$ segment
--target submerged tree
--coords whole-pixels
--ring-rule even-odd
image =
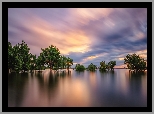
[[[30,69],[31,72],[36,69],[36,61],[37,63],[36,55],[32,55],[30,52],[30,67],[29,65]]]
[[[31,54],[29,52],[30,49],[26,43],[22,40],[22,43],[17,45],[19,46],[19,52],[18,53],[20,57],[19,57],[22,64],[22,69],[24,72],[29,70],[30,68],[30,60]]]
[[[114,66],[116,65],[116,61],[110,61],[108,64],[109,68],[112,70],[114,70]]]
[[[30,58],[29,49],[30,51],[30,49],[26,43],[22,40],[22,42],[20,45],[19,43],[12,47],[11,43],[9,41],[8,44],[8,68],[16,72],[19,72],[23,70],[24,72],[29,70]]]
[[[67,58],[65,56],[61,56],[60,59],[60,67],[63,69],[67,68],[66,67]]]
[[[29,53],[30,49],[26,43],[22,40],[22,42],[20,45],[19,43],[14,46],[13,47],[9,41],[8,44],[8,71],[11,70],[18,72],[23,71],[28,71],[30,70],[31,72],[36,69],[37,69],[41,70],[45,68],[45,65],[47,65],[47,68],[53,69],[53,66],[57,71],[57,69],[62,68],[67,68],[69,72],[70,65],[71,67],[73,64],[73,59],[69,58],[70,57],[66,58],[65,56],[61,56],[60,53],[59,49],[52,45],[47,48],[43,49],[41,48],[42,51],[36,60],[36,55],[31,55],[33,54]]]
[[[22,65],[23,63],[19,53],[19,45],[15,45],[13,48],[12,56],[13,54],[12,59],[12,65],[11,72],[12,70],[16,72],[20,72],[22,69]]]
[[[87,69],[90,71],[95,71],[97,69],[96,64],[95,66],[92,62],[88,67]]]
[[[48,48],[43,49],[41,48],[42,51],[41,56],[43,60],[50,69],[53,69],[54,64],[56,67],[56,64],[59,60],[60,56],[60,52],[58,48],[55,47],[57,46],[50,45],[52,46],[48,46],[50,47]]]
[[[66,65],[68,72],[69,70],[69,69],[73,64],[73,59],[72,59],[68,57],[66,60]]]
[[[41,70],[43,70],[43,68],[45,64],[45,63],[41,55],[41,53],[39,57],[38,55],[38,58],[36,60],[36,69],[40,71]]]
[[[13,56],[14,52],[13,54],[13,48],[10,42],[8,42],[8,72],[10,69],[11,71],[14,66],[13,62],[14,60],[14,54]]]
[[[77,63],[75,67],[76,71],[84,71],[85,69],[86,68],[82,65],[78,64]]]
[[[138,55],[136,55],[135,53],[131,55],[129,53],[124,59],[124,64],[127,64],[128,69],[138,71],[146,70],[146,61]]]
[[[99,70],[102,71],[106,71],[107,67],[107,64],[106,66],[105,61],[101,61],[103,62],[100,62],[100,65]]]
[[[102,71],[106,71],[107,68],[108,72],[110,70],[114,70],[114,66],[116,65],[116,61],[110,61],[109,63],[105,64],[105,61],[101,61],[103,62],[100,62],[100,66],[99,70]]]

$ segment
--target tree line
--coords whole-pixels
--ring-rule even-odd
[[[145,71],[147,69],[146,62],[144,59],[145,58],[143,58],[138,55],[134,53],[135,54],[130,55],[129,53],[124,59],[124,64],[126,64],[128,69],[135,71]],[[101,61],[103,62],[100,62],[100,67],[98,67],[99,70],[102,71],[107,71],[111,70],[112,72],[114,69],[115,64],[116,66],[116,61],[111,61],[106,64],[105,61]],[[86,68],[82,65],[78,64],[77,63],[75,67],[76,71],[83,71],[87,69],[87,70],[91,71],[95,71],[97,69],[97,66],[92,63]]]
[[[31,70],[29,71],[33,72],[35,70],[44,70],[46,68],[45,65],[52,70],[52,69],[57,70],[60,68],[67,69],[69,72],[69,68],[73,65],[73,59],[72,59],[69,57],[62,56],[60,53],[60,51],[57,47],[52,45],[44,49],[41,48],[42,51],[38,57],[37,57],[29,52],[30,50],[30,49],[26,43],[22,40],[22,43],[19,44],[19,43],[14,46],[9,42],[8,43],[8,72],[10,69],[10,72],[23,72]]]
[[[116,65],[116,61],[111,61],[107,64],[105,64],[105,61],[101,61],[103,62],[100,62],[100,67],[97,67],[97,65],[95,65],[92,63],[89,65],[88,66],[86,69],[83,65],[78,64],[77,63],[75,67],[76,71],[83,71],[87,69],[89,71],[95,71],[97,69],[101,70],[99,71],[104,71],[109,70],[107,71],[112,70],[114,70],[113,66],[114,67]]]
[[[73,65],[73,59],[69,58],[71,57],[66,57],[60,54],[60,50],[55,46],[51,45],[48,47],[44,49],[41,48],[41,52],[42,51],[38,57],[37,57],[29,52],[30,50],[30,49],[26,43],[22,40],[22,43],[19,44],[19,43],[14,46],[9,42],[8,43],[8,71],[21,72],[29,71],[32,72],[35,70],[45,70],[46,68],[50,68],[50,70],[55,70],[57,71],[59,69],[67,69],[69,72],[69,68]],[[141,57],[139,55],[133,54],[132,55],[128,54],[124,59],[124,64],[126,64],[129,70],[142,71],[147,69],[146,65],[146,61]],[[102,61],[101,63],[100,61],[100,65],[98,68],[101,71],[114,70],[114,66],[116,65],[116,61],[111,61],[107,63],[104,62],[106,61]],[[77,63],[75,67],[76,71],[82,71],[86,70],[86,69],[90,71],[94,71],[97,69],[97,66],[92,63],[86,68],[82,65],[78,64]],[[44,66],[46,65],[47,67]]]

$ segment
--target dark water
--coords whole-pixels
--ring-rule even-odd
[[[35,72],[36,73],[14,74],[8,74],[8,106],[11,107],[61,107],[72,106],[79,107],[77,106],[91,107],[89,106],[98,107],[147,107],[147,74],[146,72],[138,74],[132,74],[128,72],[128,69],[115,69],[115,71],[113,72],[100,73],[99,71],[93,72],[85,71],[79,73],[72,69],[70,74],[53,74],[50,70],[46,70],[41,73]]]

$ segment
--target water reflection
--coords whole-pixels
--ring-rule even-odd
[[[147,106],[147,73],[145,72],[139,73],[137,74],[129,72],[127,69],[117,69],[113,71],[99,72],[98,70],[93,72],[88,71],[80,72],[71,69],[69,73],[67,72],[56,72],[48,70],[44,70],[43,72],[39,72],[20,74],[12,74],[14,73],[8,75],[8,106],[23,107],[58,107],[76,106],[74,107],[81,106],[88,106],[119,107],[124,107]]]
[[[22,101],[24,98],[24,89],[26,86],[27,81],[28,83],[28,73],[23,73],[21,78],[21,74],[12,73],[8,75],[8,85],[9,83],[8,88],[8,106],[13,107],[11,106],[16,106],[16,107],[20,106]]]
[[[145,71],[143,72],[128,72],[127,71],[126,76],[129,77],[129,84],[128,88],[129,86],[128,90],[133,94],[130,95],[134,98],[131,99],[134,100],[134,105],[136,104],[137,106],[138,101],[139,103],[141,99],[142,103],[142,104],[139,105],[144,106],[148,106],[146,105],[147,101],[147,72]],[[134,97],[135,96],[137,97]],[[144,103],[146,104],[143,104]]]

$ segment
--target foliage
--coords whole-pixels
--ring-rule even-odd
[[[95,71],[97,69],[96,65],[94,65],[91,63],[88,67],[87,69],[90,71]]]
[[[36,70],[39,70],[40,71],[41,69],[42,71],[45,66],[44,65],[44,61],[41,55],[37,57],[39,58],[36,59]]]
[[[101,61],[103,62],[100,62],[100,66],[99,70],[102,71],[106,71],[107,65],[106,66],[105,61]]]
[[[114,70],[114,68],[112,68],[116,65],[116,61],[110,61],[109,63],[105,64],[105,61],[101,61],[103,62],[100,62],[100,66],[99,70],[102,71],[106,71],[106,69],[109,70]]]
[[[136,55],[135,53],[131,55],[129,53],[124,59],[124,64],[127,64],[128,69],[132,70],[141,71],[146,69],[146,64],[145,60],[138,55]]]
[[[19,43],[14,46],[13,47],[9,41],[8,44],[8,70],[15,71],[17,72],[24,71],[24,72],[30,70],[32,73],[32,71],[37,69],[40,70],[47,68],[53,69],[53,66],[55,70],[56,70],[60,68],[67,68],[69,71],[69,69],[73,64],[73,59],[69,58],[70,57],[66,58],[65,56],[61,56],[60,53],[59,49],[52,45],[47,48],[43,49],[41,48],[42,51],[38,57],[38,58],[35,57],[37,56],[30,53],[29,52],[30,49],[26,43],[22,40],[22,42],[20,45]],[[46,67],[44,66],[47,65]]]
[[[54,65],[55,67],[56,65],[56,64],[59,60],[60,56],[60,52],[58,48],[55,48],[57,47],[52,45],[50,46],[49,47],[49,48],[42,49],[41,47],[42,52],[40,54],[41,58],[44,63],[44,64],[48,65],[49,68],[52,69]]]
[[[109,69],[114,70],[114,66],[116,65],[116,61],[110,61],[108,64],[108,68],[111,68]]]
[[[20,60],[22,64],[21,67],[22,65],[22,70],[27,71],[31,68],[29,68],[30,60],[30,56],[31,56],[29,52],[30,49],[26,43],[22,40],[22,43],[17,45],[19,46],[19,51],[20,52],[18,52]]]
[[[32,55],[30,52],[30,68],[31,72],[36,69],[36,64],[37,58],[36,60],[36,55]]]
[[[22,64],[23,64],[22,60],[20,56],[19,50],[19,46],[17,45],[16,44],[13,48],[12,56],[13,54],[12,62],[12,66],[11,70],[15,71],[16,72],[21,72],[19,71],[24,70],[22,68]]]
[[[67,69],[69,72],[69,68],[73,65],[73,59],[72,59],[68,57],[66,60],[66,64],[65,64],[67,68]]]
[[[75,67],[76,71],[84,71],[85,69],[86,68],[82,65],[78,64],[77,63]]]
[[[13,62],[14,60],[15,59],[13,53],[14,55],[13,50],[13,48],[10,42],[8,42],[8,69],[12,69],[14,66]]]
[[[30,61],[30,56],[29,51],[30,49],[26,43],[22,40],[22,42],[20,45],[19,43],[12,47],[11,43],[9,41],[8,44],[8,68],[15,71],[15,72],[19,72],[23,70],[24,72],[29,70],[30,65],[29,67]]]
[[[67,67],[66,66],[67,58],[64,56],[60,56],[59,63],[58,61],[58,66],[63,69]]]

